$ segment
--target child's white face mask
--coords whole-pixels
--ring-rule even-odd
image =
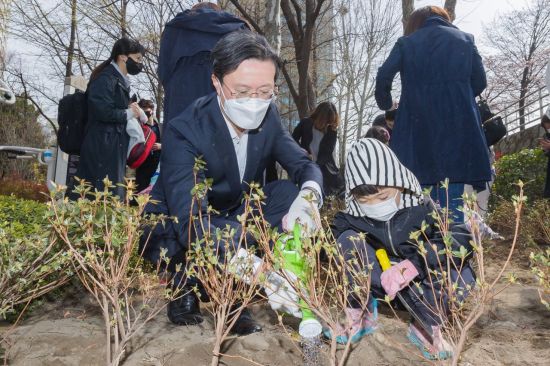
[[[361,209],[366,216],[372,219],[383,222],[388,221],[396,214],[399,209],[398,205],[396,201],[397,197],[401,192],[397,191],[395,195],[391,197],[384,201],[374,204],[358,203]]]

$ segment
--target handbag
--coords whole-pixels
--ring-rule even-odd
[[[485,135],[486,140],[489,147],[494,145],[500,141],[507,133],[507,129],[502,120],[501,116],[497,116],[483,123],[483,128]]]
[[[488,147],[492,146],[499,142],[507,133],[507,129],[501,117],[496,115],[491,112],[486,100],[480,97],[480,98],[477,104],[479,110],[486,141]]]
[[[130,168],[135,169],[142,165],[147,158],[151,152],[153,146],[156,142],[156,136],[154,132],[148,125],[144,124],[140,124],[144,134],[145,142],[141,143],[137,143],[129,152],[127,160],[127,164]]]

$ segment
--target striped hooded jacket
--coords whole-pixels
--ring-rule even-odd
[[[446,259],[443,253],[438,260],[438,252],[444,248],[443,235],[439,229],[434,214],[437,210],[431,201],[424,198],[419,182],[412,172],[407,169],[397,158],[390,148],[376,139],[364,138],[354,144],[347,156],[345,172],[346,186],[346,209],[335,216],[332,227],[335,238],[339,238],[344,232],[351,230],[357,233],[365,233],[367,244],[376,249],[384,248],[394,260],[409,259],[419,271],[421,277],[427,274],[425,262],[418,252],[418,243],[410,238],[410,234],[421,229],[424,221],[425,233],[430,243],[436,245],[437,251],[427,245],[427,263],[430,268],[437,268],[439,261]],[[403,189],[398,212],[387,222],[378,221],[365,216],[358,204],[350,193],[352,189],[361,185],[371,185],[387,187],[395,187]],[[472,248],[470,243],[471,235],[464,225],[451,224],[449,231],[453,239],[452,244],[453,250],[459,250],[462,245],[469,253],[467,259],[471,258]],[[457,257],[457,266],[459,261]]]

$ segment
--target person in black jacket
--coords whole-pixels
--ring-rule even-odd
[[[136,192],[141,192],[149,186],[152,177],[158,167],[160,159],[161,149],[161,132],[159,124],[154,114],[154,105],[152,101],[147,99],[141,99],[138,104],[139,106],[144,112],[147,117],[147,123],[156,136],[156,142],[153,146],[150,154],[147,158],[136,170]]]
[[[365,263],[365,272],[371,265],[371,292],[374,298],[383,298],[387,295],[391,300],[399,292],[412,310],[433,333],[433,342],[416,322],[410,324],[408,338],[421,349],[425,357],[432,359],[449,358],[451,349],[441,334],[441,321],[445,318],[450,300],[440,292],[434,271],[448,271],[452,279],[463,292],[456,291],[457,301],[462,301],[471,286],[475,285],[475,276],[468,263],[473,251],[471,243],[472,237],[465,225],[450,224],[451,251],[460,251],[461,247],[466,250],[465,258],[450,257],[451,267],[446,269],[447,257],[440,252],[445,246],[442,233],[438,228],[437,221],[433,216],[435,209],[431,201],[425,201],[418,180],[397,158],[390,148],[376,139],[364,138],[354,144],[346,158],[346,210],[337,214],[333,222],[334,235],[348,259],[352,259],[354,250],[363,256],[361,263]],[[371,333],[376,327],[375,310],[365,318],[359,309],[354,308],[354,300],[350,299],[347,313],[356,325],[349,332],[343,329],[336,339],[343,344],[350,335],[355,342],[364,334]],[[397,263],[383,273],[375,254],[376,249],[385,249],[392,260]],[[411,239],[411,233],[418,231],[424,229],[424,239],[425,258],[420,254],[419,243]]]
[[[337,130],[339,122],[339,117],[335,105],[327,101],[319,104],[310,116],[301,120],[292,133],[294,140],[307,152],[311,159],[319,165],[323,174],[324,189],[326,196],[337,194],[343,189],[343,181],[336,164],[333,155],[337,140]]]
[[[395,124],[395,117],[397,110],[398,109],[390,109],[392,110],[385,111],[385,113],[380,114],[376,116],[372,124],[372,127],[381,127],[385,129],[386,129],[389,134],[390,138]],[[396,108],[398,103],[394,103],[394,107]]]
[[[136,75],[142,71],[143,67],[142,60],[145,50],[138,42],[124,37],[115,42],[110,57],[102,63],[92,72],[87,90],[88,110],[88,117],[86,134],[82,145],[79,165],[76,176],[91,184],[96,190],[103,190],[104,186],[103,180],[107,177],[113,184],[124,183],[129,137],[126,131],[127,121],[132,118],[139,118],[143,123],[146,119],[145,115],[137,103],[130,103],[130,81],[128,75]],[[124,187],[117,187],[112,191],[122,199],[125,195]]]

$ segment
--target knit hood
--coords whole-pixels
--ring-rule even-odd
[[[360,217],[365,216],[358,203],[350,193],[355,187],[362,185],[368,185],[403,188],[402,194],[399,206],[399,209],[416,206],[423,202],[422,190],[418,181],[414,174],[405,167],[398,159],[391,149],[380,141],[370,138],[362,138],[353,145],[346,158],[345,176],[346,184],[346,212],[353,216]]]

